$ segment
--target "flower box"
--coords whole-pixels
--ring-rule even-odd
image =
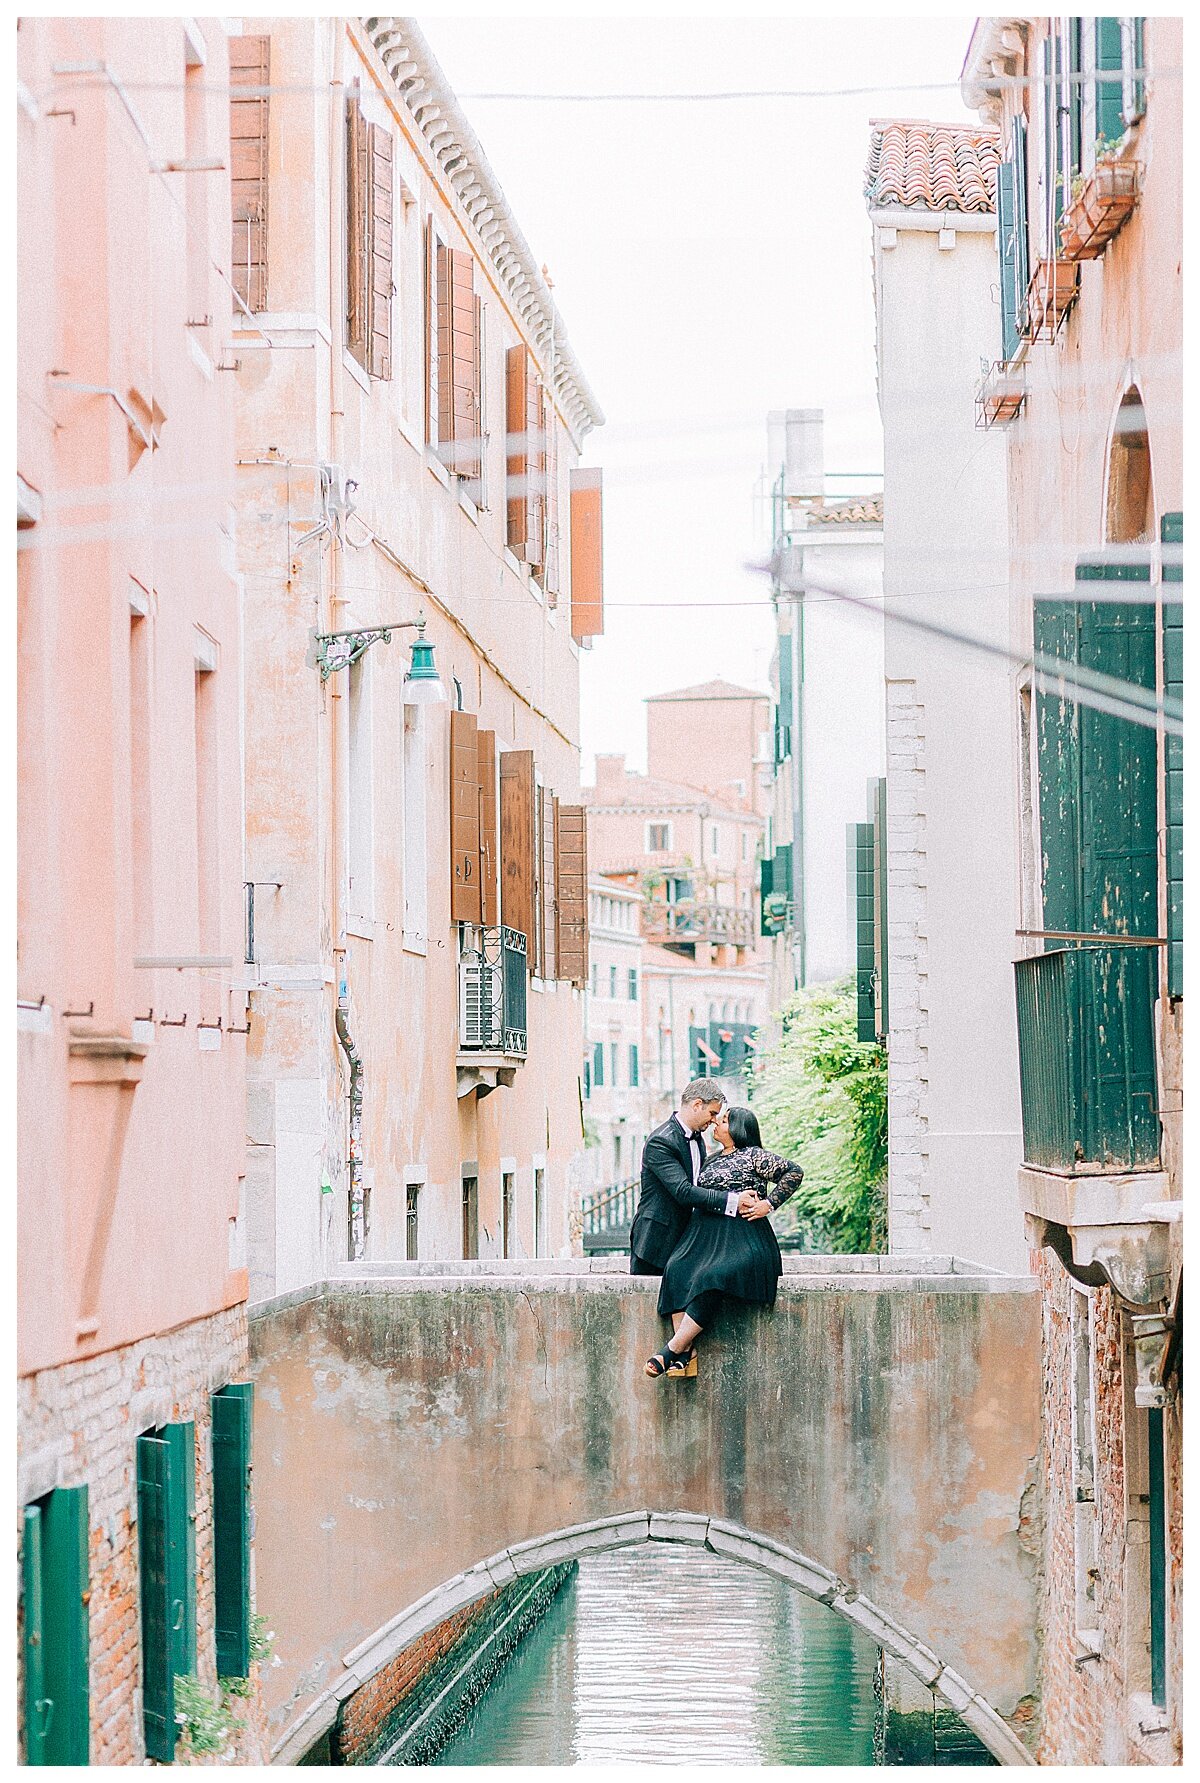
[[[1028,338],[1032,341],[1053,339],[1078,294],[1078,272],[1075,264],[1059,259],[1041,262],[1035,269],[1027,292],[1028,322]]]
[[[1104,159],[1098,161],[1061,218],[1060,233],[1063,256],[1069,263],[1099,258],[1137,204],[1140,184],[1140,166],[1135,162]]]
[[[976,392],[976,426],[985,430],[998,425],[1005,425],[1016,417],[1024,405],[1026,393],[1023,366],[1015,366],[996,361],[985,372]]]

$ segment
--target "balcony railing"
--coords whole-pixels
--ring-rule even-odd
[[[1084,945],[1054,949],[1015,964],[1018,1037],[1025,1161],[1028,1165],[1060,1171],[1115,1171],[1158,1167],[1160,1134],[1157,1106],[1153,1017],[1156,973],[1155,948],[1125,945]]]
[[[647,902],[642,911],[642,931],[647,938],[691,942],[697,941],[751,945],[753,938],[753,911],[737,907],[687,900],[674,903]]]
[[[640,1179],[635,1178],[584,1196],[581,1203],[583,1244],[585,1251],[626,1248],[640,1188]]]
[[[464,926],[459,962],[459,1042],[461,1050],[502,1053],[509,1057],[523,1058],[527,1050],[527,1002],[526,937],[520,932],[504,926],[488,927]]]

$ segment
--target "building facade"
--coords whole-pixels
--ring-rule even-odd
[[[18,781],[18,1429],[21,1757],[28,1765],[170,1762],[182,1737],[176,1680],[190,1674],[215,1708],[219,1679],[250,1674],[251,1574],[243,1124],[247,1022],[234,965],[241,953],[240,607],[231,526],[233,394],[229,377],[230,217],[228,189],[209,169],[227,155],[227,35],[218,20],[24,19],[18,31],[19,112]],[[244,1730],[225,1755],[264,1760],[255,1686]]]
[[[583,1169],[581,1077],[587,910],[584,824],[578,789],[579,652],[601,627],[599,474],[577,469],[582,439],[601,419],[546,286],[467,119],[412,21],[243,19],[232,42],[239,570],[245,588],[247,892],[255,913],[245,972],[253,1014],[249,1056],[247,1177],[251,1298],[260,1299],[322,1278],[346,1259],[559,1255],[568,1249]]]
[[[865,194],[872,228],[879,398],[888,499],[883,625],[886,725],[885,783],[857,836],[864,949],[858,961],[860,1037],[885,1037],[888,1053],[888,1228],[890,1249],[960,1255],[1004,1270],[1024,1271],[1028,1259],[1015,1173],[1020,1162],[1020,1105],[1011,961],[1021,921],[1017,837],[1017,671],[1008,656],[1009,626],[1007,471],[1002,433],[977,431],[971,391],[996,331],[996,133],[988,128],[883,120],[872,125]]]
[[[588,1142],[586,1188],[592,1196],[633,1181],[640,1171],[642,1147],[650,1126],[650,1089],[644,1040],[645,944],[640,928],[644,901],[640,889],[595,876],[589,882],[589,979],[586,997],[586,1038],[583,1074],[584,1116]]]
[[[1002,430],[1008,461],[1012,652],[1027,665],[1014,690],[1022,907],[1015,969],[1023,1138],[1018,1190],[1043,1295],[1044,1403],[1043,1721],[1038,1756],[1043,1763],[1181,1762],[1182,1080],[1182,475],[1181,354],[1182,21],[1174,19],[1012,19],[978,20],[965,61],[963,94],[999,132],[997,314],[990,368],[977,393],[981,421]]]
[[[772,764],[771,829],[762,869],[761,891],[765,906],[774,1006],[780,1007],[797,987],[842,979],[855,971],[854,906],[848,887],[845,841],[847,825],[860,819],[871,782],[883,774],[883,646],[879,617],[884,549],[883,500],[880,492],[842,498],[830,495],[825,472],[823,410],[774,411],[768,418],[769,475],[772,491],[772,584],[778,640],[774,667],[775,723],[767,760]]]

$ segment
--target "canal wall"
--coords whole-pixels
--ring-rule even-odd
[[[337,1720],[338,1707],[422,1633],[508,1582],[595,1550],[655,1539],[694,1544],[776,1572],[859,1627],[942,1699],[1006,1762],[1026,1761],[1037,1712],[1040,1305],[1032,1278],[998,1276],[953,1259],[789,1257],[776,1308],[732,1310],[703,1346],[697,1381],[648,1381],[641,1364],[661,1340],[655,1282],[628,1276],[619,1259],[543,1264],[377,1265],[329,1280],[320,1291],[267,1304],[252,1313],[259,1602],[271,1617],[282,1663],[267,1678],[275,1762],[292,1762]]]

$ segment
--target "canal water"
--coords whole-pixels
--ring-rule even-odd
[[[601,1762],[872,1765],[874,1757],[876,1647],[836,1615],[767,1574],[707,1553],[658,1545],[582,1558],[578,1570],[435,1762],[460,1765],[564,1765]]]

